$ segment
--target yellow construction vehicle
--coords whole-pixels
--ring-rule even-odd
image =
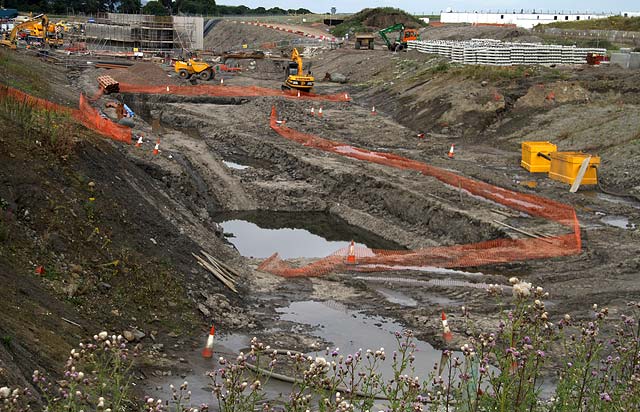
[[[186,79],[190,78],[193,75],[197,75],[199,79],[204,80],[210,80],[214,79],[215,75],[212,66],[205,62],[192,59],[187,60],[189,61],[177,61],[175,64],[175,71],[181,78]]]
[[[313,88],[315,80],[310,71],[305,75],[303,69],[303,61],[298,51],[295,47],[291,54],[290,60],[288,63],[285,82],[282,87],[283,90],[287,90],[294,89],[308,92]]]
[[[12,49],[16,49],[17,45],[17,41],[16,38],[19,31],[24,30],[35,30],[37,26],[42,27],[49,27],[49,20],[47,15],[41,14],[26,21],[20,24],[16,24],[8,36],[0,40],[0,44],[4,46],[9,47]],[[40,33],[44,43],[46,43],[47,38],[46,36],[46,32],[40,29],[39,33]]]

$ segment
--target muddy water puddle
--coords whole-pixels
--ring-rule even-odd
[[[178,389],[184,382],[188,382],[188,389],[191,393],[190,401],[186,403],[186,407],[190,404],[195,407],[202,405],[216,406],[213,410],[217,410],[217,401],[212,391],[213,380],[207,375],[220,367],[218,358],[223,357],[230,360],[234,360],[238,353],[250,346],[250,339],[247,335],[232,334],[224,336],[216,337],[214,345],[214,358],[206,359],[201,356],[201,349],[195,350],[184,355],[181,362],[185,369],[181,371],[172,371],[171,376],[161,375],[149,377],[145,382],[145,394],[156,399],[160,399],[165,402],[171,399],[171,385]],[[282,392],[287,394],[291,387],[286,383],[275,380],[271,380],[265,390],[270,398],[278,398]]]
[[[222,160],[224,161],[222,161],[224,165],[231,169],[240,170],[244,170],[250,168],[250,166],[244,165],[230,161]]]
[[[351,240],[355,241],[357,246],[379,249],[399,250],[404,248],[394,242],[389,241],[358,227],[350,225],[333,215],[319,212],[243,212],[239,213],[225,213],[215,217],[216,222],[221,225],[225,233],[233,234],[227,240],[234,245],[242,256],[261,258],[266,258],[277,252],[283,258],[315,258],[328,256],[340,249],[348,247]]]
[[[389,379],[393,377],[391,362],[392,353],[399,347],[395,337],[395,332],[402,332],[403,328],[400,324],[390,319],[379,316],[370,316],[358,311],[349,310],[326,302],[306,301],[292,302],[289,306],[276,309],[280,314],[280,319],[311,326],[313,329],[311,333],[331,343],[331,350],[337,349],[338,353],[346,356],[360,350],[384,348],[387,355],[387,359],[379,370],[385,379]],[[415,359],[415,374],[425,378],[432,369],[434,364],[440,362],[442,352],[433,348],[430,344],[416,339]],[[327,356],[324,350],[318,353],[309,353],[313,356]]]
[[[601,218],[601,221],[606,224],[615,227],[623,229],[632,230],[636,229],[636,225],[630,222],[628,217],[623,216],[619,215],[606,215]]]

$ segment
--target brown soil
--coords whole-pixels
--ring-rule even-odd
[[[275,309],[291,302],[311,299],[334,300],[347,307],[393,318],[439,348],[445,345],[440,336],[439,311],[446,310],[455,335],[454,346],[465,340],[467,327],[460,320],[459,305],[468,307],[477,326],[490,327],[497,318],[496,305],[477,287],[392,283],[397,277],[418,280],[442,279],[505,284],[512,274],[544,287],[552,293],[549,304],[554,320],[567,312],[582,319],[593,302],[619,313],[639,294],[638,231],[610,226],[601,221],[600,214],[625,216],[638,227],[640,211],[637,199],[605,195],[592,187],[570,195],[568,186],[528,172],[519,167],[520,143],[527,140],[552,140],[564,150],[587,150],[602,157],[600,176],[605,188],[640,196],[640,176],[634,169],[640,163],[638,73],[609,67],[512,70],[447,67],[438,56],[343,49],[324,52],[312,60],[314,74],[340,72],[350,79],[346,85],[318,81],[317,92],[350,92],[354,103],[325,103],[323,119],[308,116],[310,101],[269,98],[234,99],[170,96],[120,96],[137,114],[134,132],[144,134],[148,142],[140,149],[106,141],[87,133],[67,159],[54,156],[31,140],[19,139],[4,126],[0,141],[0,195],[11,210],[9,237],[0,237],[0,275],[7,288],[0,288],[0,314],[16,310],[16,306],[34,308],[12,321],[0,323],[0,333],[14,337],[8,348],[0,349],[2,368],[28,376],[31,368],[62,364],[69,344],[101,327],[117,330],[135,326],[148,333],[142,344],[152,345],[150,334],[167,345],[163,370],[179,368],[178,358],[198,347],[212,321],[225,333],[241,332],[305,350],[314,333],[281,320]],[[254,270],[261,260],[242,257],[224,243],[212,217],[225,210],[326,211],[408,248],[465,243],[521,234],[503,229],[495,219],[529,230],[554,231],[556,226],[527,216],[506,217],[492,211],[495,206],[415,173],[355,161],[286,141],[270,130],[267,119],[273,104],[293,128],[369,149],[389,151],[455,171],[492,184],[565,202],[575,207],[582,227],[583,253],[576,256],[474,268],[485,275],[477,277],[462,273],[391,272],[357,279],[347,272],[320,279],[283,279]],[[204,248],[242,272],[241,294],[233,295],[194,263],[190,254]],[[281,78],[247,71],[224,83],[280,87]],[[382,282],[418,302],[411,308],[387,301],[374,287]],[[93,92],[98,71],[87,70],[72,80],[76,91]],[[253,166],[241,171],[222,166],[226,158]],[[64,330],[73,335],[45,342],[34,330],[49,336]],[[97,197],[95,218],[87,217],[87,197]],[[54,275],[42,279],[32,272],[41,263]],[[51,347],[35,354],[33,363],[21,363],[39,344]],[[52,82],[50,94],[65,93],[65,82]],[[69,317],[84,326],[79,331],[59,321]],[[450,144],[455,142],[458,153],[453,161],[445,157]],[[152,141],[161,138],[161,155],[151,155]],[[256,41],[269,41],[272,32],[255,32]],[[14,372],[0,382],[25,382]],[[33,61],[43,71],[60,69]],[[69,299],[69,284],[79,284]],[[254,34],[238,29],[237,38]],[[88,181],[95,181],[95,194],[88,189]],[[416,138],[418,131],[427,133],[424,141]],[[112,96],[94,103],[101,108]],[[145,62],[143,68],[160,74]],[[374,104],[379,115],[369,114]]]

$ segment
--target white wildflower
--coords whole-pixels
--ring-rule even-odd
[[[0,399],[7,398],[8,398],[11,393],[11,389],[10,389],[5,386],[4,385],[1,389],[0,387]]]
[[[513,296],[517,298],[525,298],[529,296],[530,296],[531,288],[532,287],[531,283],[530,283],[522,281],[513,285]]]

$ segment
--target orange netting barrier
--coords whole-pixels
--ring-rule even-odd
[[[21,91],[4,85],[0,85],[0,98],[5,99],[11,99],[20,103],[22,103],[34,108],[67,114],[71,114],[73,110],[64,106],[54,103],[44,99],[32,96]]]
[[[79,101],[79,109],[72,109],[49,101],[41,98],[35,97],[16,89],[4,85],[0,85],[0,99],[11,99],[35,108],[69,115],[85,126],[109,138],[126,143],[131,143],[131,129],[125,126],[120,125],[102,117],[98,111],[90,105],[86,97],[81,94]]]
[[[342,93],[327,95],[323,95],[300,91],[300,97],[297,90],[279,90],[256,86],[203,85],[168,85],[160,86],[138,85],[124,83],[120,83],[119,88],[121,93],[153,94],[157,94],[189,96],[206,96],[229,97],[273,97],[295,98],[315,100],[322,100],[338,102],[343,102],[352,101],[347,93]]]
[[[73,117],[89,128],[94,130],[103,135],[112,139],[129,144],[131,143],[132,135],[131,129],[129,127],[115,123],[101,116],[97,109],[93,108],[89,103],[88,99],[81,93],[79,104],[79,110],[73,112]]]
[[[360,247],[355,248],[355,264],[346,262],[350,248],[344,248],[327,257],[302,267],[293,267],[280,259],[277,253],[262,262],[258,269],[285,277],[308,276],[321,276],[332,272],[348,270],[366,272],[433,267],[451,268],[476,266],[534,259],[541,259],[578,254],[581,250],[580,228],[575,211],[571,206],[534,195],[519,193],[459,175],[455,173],[414,160],[393,154],[366,150],[293,130],[277,120],[276,108],[272,108],[270,127],[281,136],[304,145],[352,158],[403,169],[415,170],[456,188],[463,189],[472,194],[528,214],[545,218],[557,222],[568,229],[569,233],[543,238],[509,239],[495,239],[482,242],[460,245],[424,248],[408,251],[377,250]]]

